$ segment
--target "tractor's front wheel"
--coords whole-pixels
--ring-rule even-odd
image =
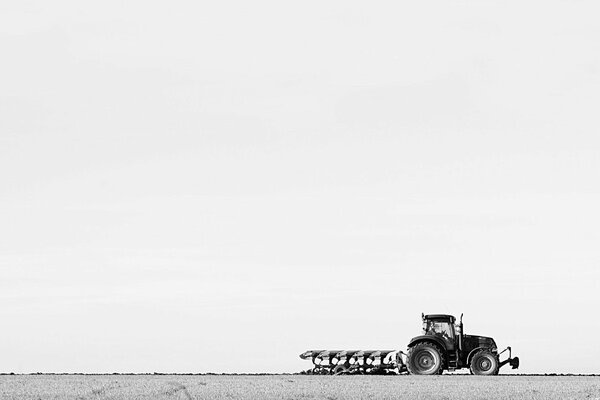
[[[497,375],[499,370],[499,363],[498,356],[488,350],[481,350],[475,354],[471,360],[470,367],[471,373],[475,375]]]
[[[443,371],[443,354],[440,348],[431,343],[423,342],[425,343],[418,343],[409,350],[407,357],[407,367],[410,374],[419,375],[432,375],[441,374]]]

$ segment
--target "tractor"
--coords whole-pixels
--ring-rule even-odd
[[[511,347],[499,353],[495,341],[490,337],[470,335],[464,334],[462,318],[462,314],[457,324],[453,315],[438,314],[422,315],[423,327],[423,334],[411,339],[408,345],[408,353],[406,357],[406,366],[409,373],[417,375],[431,375],[440,374],[445,370],[451,371],[468,367],[471,373],[477,375],[497,375],[500,368],[508,363],[514,369],[519,367],[519,357],[512,358]],[[507,359],[500,363],[499,356],[507,350],[509,354]]]
[[[489,337],[464,334],[462,319],[462,313],[458,324],[454,316],[443,314],[422,314],[423,332],[409,341],[407,353],[397,350],[310,350],[301,354],[299,358],[312,360],[314,367],[304,373],[313,374],[335,375],[348,374],[393,374],[408,373],[416,375],[434,375],[469,367],[471,374],[478,375],[497,375],[501,367],[508,364],[514,369],[519,368],[519,357],[512,358],[512,349],[508,347],[500,353],[494,340]],[[500,363],[499,356],[508,350],[508,358]]]

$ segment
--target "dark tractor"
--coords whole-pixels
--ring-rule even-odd
[[[416,375],[432,375],[441,374],[445,370],[451,371],[469,367],[472,374],[479,375],[497,375],[500,368],[508,363],[515,370],[519,365],[519,357],[512,358],[510,346],[499,354],[495,341],[489,337],[470,335],[464,334],[461,314],[460,322],[456,323],[454,315],[434,314],[431,315],[422,315],[423,325],[423,335],[415,337],[409,342],[406,364],[409,372]],[[507,350],[509,354],[508,358],[500,363],[499,356]]]

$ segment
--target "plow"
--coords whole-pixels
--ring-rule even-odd
[[[518,357],[513,358],[511,346],[500,352],[495,341],[490,337],[464,334],[462,318],[458,322],[453,315],[439,314],[422,315],[423,332],[409,341],[407,353],[399,350],[309,350],[299,355],[301,359],[312,361],[314,367],[302,373],[320,375],[360,375],[371,374],[386,375],[407,373],[417,375],[438,375],[446,371],[450,372],[464,368],[469,368],[470,373],[476,375],[497,375],[501,367],[509,365],[514,369],[518,368],[520,362]],[[500,362],[500,356],[508,351],[508,358]]]
[[[377,374],[381,375],[402,373],[407,371],[406,366],[402,358],[403,352],[396,350],[310,350],[301,354],[299,358],[312,360],[314,367],[306,372],[308,374],[329,375],[372,374]]]

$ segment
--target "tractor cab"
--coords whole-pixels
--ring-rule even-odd
[[[451,315],[437,314],[431,315],[422,315],[423,325],[423,335],[429,335],[436,336],[442,339],[446,345],[445,347],[449,350],[454,350],[457,346],[457,337],[460,333],[461,329],[460,324],[455,324],[455,317]]]

